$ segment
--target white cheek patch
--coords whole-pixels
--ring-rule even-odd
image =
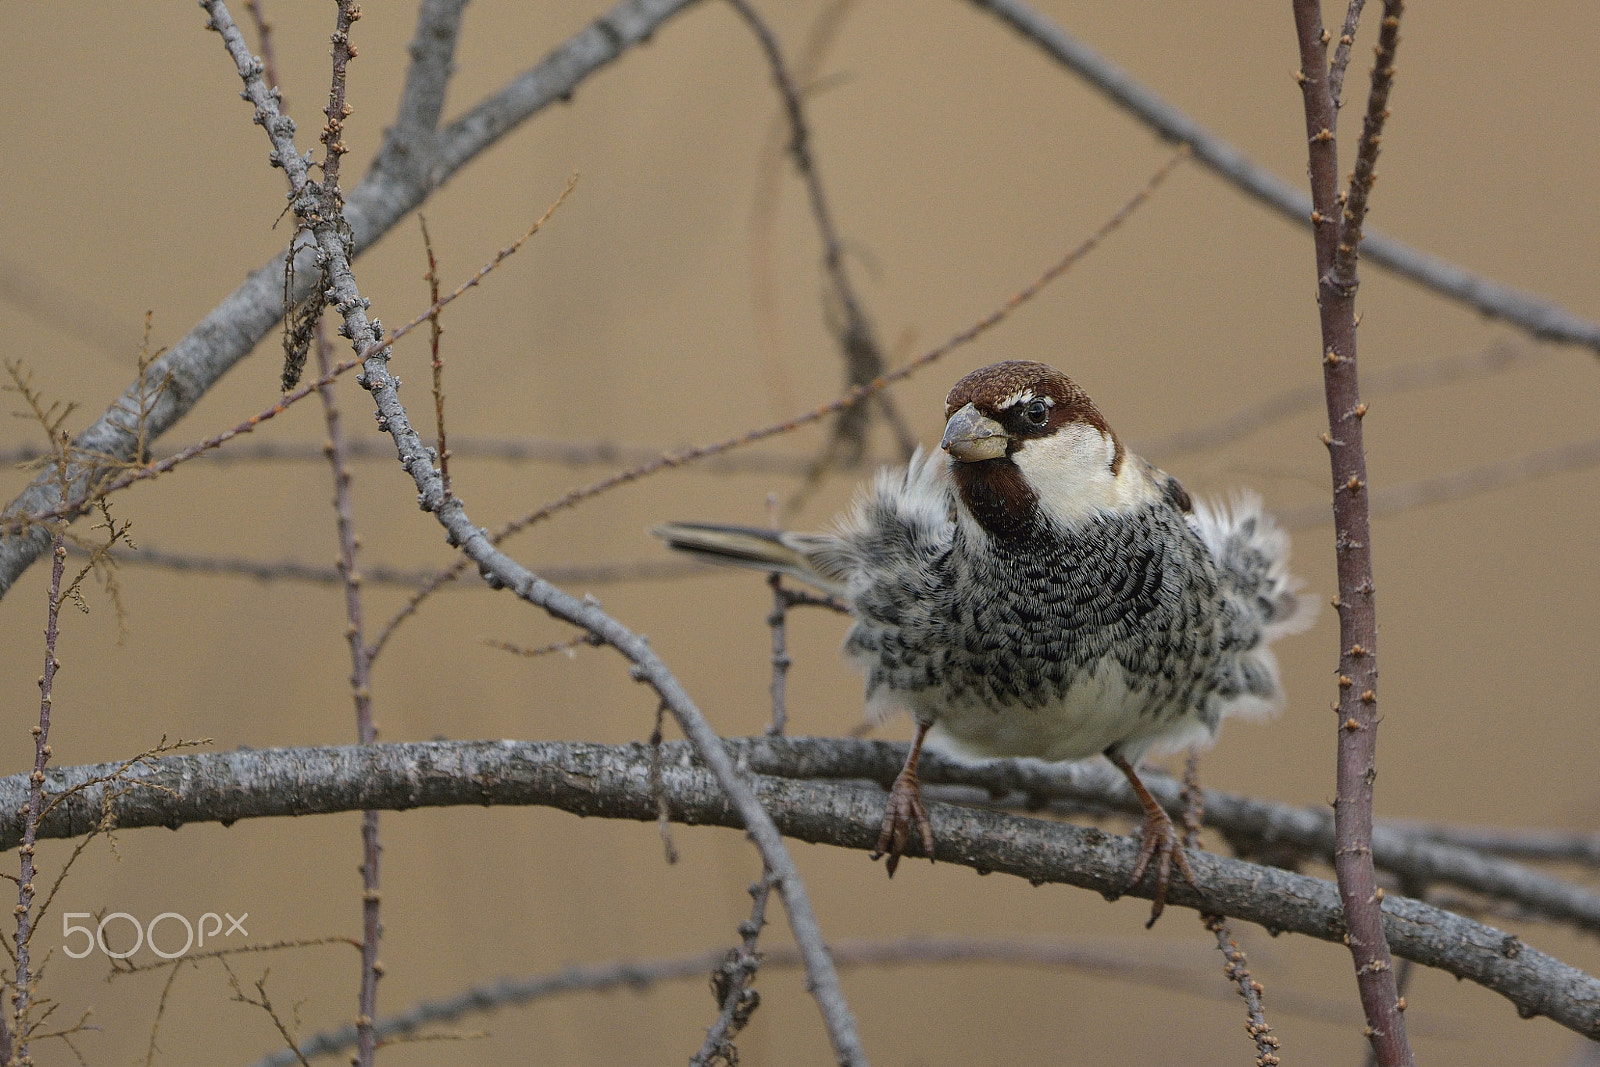
[[[1039,508],[1063,529],[1075,529],[1103,512],[1128,510],[1148,502],[1154,490],[1139,472],[1137,463],[1124,462],[1115,476],[1111,470],[1116,448],[1114,440],[1087,423],[1075,422],[1063,426],[1050,436],[1028,439],[1010,457],[1038,496]]]

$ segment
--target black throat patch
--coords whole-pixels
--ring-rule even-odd
[[[984,529],[992,535],[1003,538],[1021,537],[1036,530],[1040,522],[1037,495],[1024,478],[1021,471],[1009,457],[973,462],[959,462],[952,465],[952,474],[962,501]]]

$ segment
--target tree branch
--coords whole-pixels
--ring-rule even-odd
[[[547,742],[485,741],[278,749],[167,757],[127,769],[115,785],[88,786],[62,800],[39,824],[40,838],[78,837],[99,825],[103,802],[120,829],[376,809],[537,804],[581,815],[655,823],[659,809],[650,781],[650,746]],[[1397,894],[1383,899],[1385,929],[1395,953],[1483,985],[1509,999],[1524,1016],[1543,1015],[1587,1037],[1600,1037],[1600,982],[1496,929]],[[1124,888],[1139,848],[1135,839],[1066,824],[933,802],[938,862],[1115,894]],[[1173,884],[1168,904],[1213,912],[1338,944],[1345,931],[1336,887],[1328,881],[1203,852],[1190,857],[1199,885]],[[881,825],[883,793],[879,787],[777,779],[756,774],[750,785],[782,833],[797,839],[865,851],[874,847]],[[675,820],[688,824],[744,828],[741,814],[713,777],[693,762],[690,745],[666,744],[659,785]],[[26,802],[26,777],[0,778],[0,847],[16,847],[18,814]],[[47,789],[54,795],[120,768],[119,764],[47,770]],[[750,739],[738,751],[779,744],[773,739]]]
[[[1323,436],[1331,467],[1338,594],[1333,601],[1339,616],[1338,701],[1334,860],[1360,999],[1368,1022],[1366,1033],[1380,1067],[1409,1067],[1414,1064],[1381,911],[1383,892],[1377,885],[1372,853],[1373,789],[1377,774],[1377,622],[1363,421],[1367,406],[1361,402],[1357,370],[1356,265],[1365,213],[1393,72],[1402,0],[1385,0],[1367,114],[1349,190],[1341,195],[1338,188],[1337,107],[1328,82],[1327,42],[1319,0],[1293,0],[1308,149],[1322,363],[1329,430]]]

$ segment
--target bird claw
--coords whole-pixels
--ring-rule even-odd
[[[1181,840],[1170,818],[1160,809],[1147,815],[1141,834],[1141,849],[1126,888],[1130,890],[1140,882],[1154,858],[1156,862],[1155,881],[1150,918],[1145,925],[1147,929],[1152,927],[1164,910],[1173,867],[1176,866],[1182,878],[1192,886],[1198,888],[1198,883],[1184,853]]]
[[[886,871],[892,878],[911,838],[911,823],[915,822],[925,855],[932,860],[935,851],[931,825],[920,795],[920,781],[914,773],[904,769],[897,777],[888,796],[881,832],[871,859],[876,860],[887,855]]]

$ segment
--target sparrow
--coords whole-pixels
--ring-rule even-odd
[[[1196,504],[1176,479],[1127,450],[1088,395],[1063,373],[1040,362],[1005,360],[967,374],[948,392],[941,452],[915,455],[905,469],[881,471],[829,533],[805,534],[712,524],[670,523],[652,530],[673,548],[713,561],[790,574],[844,601],[854,619],[844,650],[864,672],[867,713],[878,720],[901,708],[916,722],[909,755],[890,791],[876,851],[892,876],[913,835],[931,859],[935,842],[916,773],[923,746],[966,761],[1010,756],[1069,762],[1103,755],[1124,775],[1146,814],[1130,888],[1156,863],[1151,924],[1162,914],[1173,865],[1192,886],[1195,880],[1172,821],[1139,778],[1140,760],[1213,740],[1224,717],[1277,711],[1284,699],[1271,642],[1310,625],[1315,605],[1288,570],[1289,540],[1253,496]]]

